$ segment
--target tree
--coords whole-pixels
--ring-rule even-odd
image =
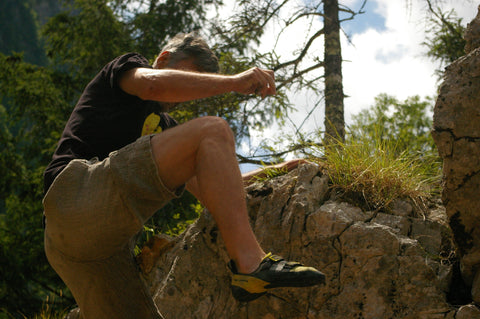
[[[64,287],[59,278],[48,265],[43,250],[42,207],[41,203],[43,195],[43,170],[53,151],[54,141],[59,137],[69,106],[61,89],[54,72],[45,68],[25,63],[20,55],[8,56],[0,55],[0,142],[3,147],[0,159],[0,170],[2,177],[0,184],[0,267],[2,275],[0,279],[0,309],[7,311],[12,315],[32,315],[42,304],[48,294],[53,293],[68,299],[68,295],[63,292]]]
[[[200,31],[206,20],[206,13],[208,9],[221,4],[220,0],[201,1],[193,0],[168,0],[164,1],[152,0],[131,1],[125,0],[108,1],[116,12],[118,16],[125,20],[126,25],[132,38],[134,45],[132,49],[137,51],[148,57],[153,57],[158,54],[161,46],[171,37],[178,33],[183,32]]]
[[[41,31],[46,43],[46,52],[51,61],[51,66],[62,73],[68,75],[71,79],[71,83],[74,87],[77,95],[102,66],[117,56],[131,48],[131,39],[125,36],[127,32],[126,26],[114,16],[111,8],[107,5],[107,1],[103,0],[94,1],[90,0],[76,0],[71,3],[66,4],[66,11],[60,13],[49,20]]]
[[[7,54],[14,52],[23,52],[26,61],[42,65],[46,63],[46,58],[38,37],[37,26],[34,16],[34,12],[29,4],[30,0],[5,0],[0,2],[0,52]]]
[[[427,56],[441,63],[440,68],[437,72],[440,76],[444,75],[443,74],[442,68],[465,54],[465,40],[463,37],[465,31],[465,27],[462,23],[462,19],[457,17],[455,11],[444,12],[438,5],[436,7],[430,0],[426,0],[431,16],[429,20],[430,24],[426,32],[427,35],[424,44],[428,49]]]
[[[406,152],[413,154],[436,154],[436,148],[430,133],[432,125],[431,113],[433,109],[433,100],[428,98],[422,101],[419,96],[409,97],[403,102],[392,96],[385,94],[380,94],[375,99],[375,104],[370,108],[362,110],[360,113],[352,116],[352,123],[348,128],[348,139],[357,139],[361,136],[366,136],[369,140],[384,141],[396,145],[395,149],[398,154]]]
[[[332,106],[335,102],[337,112],[326,115],[328,124],[335,120],[339,123],[333,136],[337,136],[337,131],[343,133],[343,96],[341,80],[341,57],[338,26],[344,21],[352,19],[358,14],[363,13],[363,4],[358,11],[336,5],[324,1],[310,1],[300,4],[294,1],[285,0],[278,2],[272,0],[268,1],[239,1],[240,10],[231,17],[220,21],[213,21],[216,25],[214,36],[219,38],[220,50],[229,49],[231,44],[240,44],[229,52],[239,55],[247,53],[254,57],[251,62],[274,70],[276,75],[277,87],[283,96],[284,100],[275,102],[282,106],[275,110],[280,124],[290,120],[284,111],[295,108],[288,99],[286,90],[307,92],[312,95],[314,99],[312,109],[307,117],[314,113],[324,103],[323,98],[327,91],[327,81],[329,93],[328,103]],[[268,160],[283,156],[290,151],[298,151],[312,143],[310,134],[301,132],[302,125],[291,121],[296,128],[293,136],[286,137],[290,145],[281,144],[282,151],[275,150],[270,141],[264,155],[242,157],[241,162],[248,162],[257,163],[259,159]],[[287,36],[290,30],[294,30],[301,25],[306,26],[304,31],[295,33],[295,40],[302,39],[304,44],[298,47],[291,46],[291,58],[287,58],[276,53],[277,45],[284,43],[293,43],[292,39]],[[317,49],[322,47],[322,35],[327,42],[326,28],[329,21],[336,21],[337,29],[336,33],[331,29],[334,40],[328,42],[336,46],[334,50],[328,49],[330,53],[322,59]],[[269,26],[276,29],[271,50],[261,52],[258,48],[261,38]],[[252,107],[245,107],[245,118],[250,118],[250,110],[257,110],[258,102]],[[339,20],[338,11],[343,12],[343,18]],[[335,15],[336,11],[336,17],[329,19],[327,15]],[[327,72],[326,59],[328,59],[329,67]],[[326,22],[322,27],[321,18]],[[271,99],[266,103],[272,103]]]
[[[47,54],[50,64],[46,67],[38,67],[24,62],[21,55],[0,56],[0,138],[2,149],[0,160],[0,170],[2,177],[0,184],[0,267],[2,275],[0,279],[0,310],[16,317],[31,317],[37,312],[48,295],[53,293],[56,297],[55,303],[62,309],[74,302],[64,285],[48,264],[43,249],[42,207],[43,187],[43,172],[50,159],[65,123],[84,86],[103,64],[117,55],[135,48],[135,38],[130,37],[131,26],[113,13],[111,1],[79,0],[66,2],[66,11],[57,15],[46,24],[43,33],[47,47]],[[191,197],[178,204],[180,209],[172,210],[162,216],[170,216],[168,222],[161,220],[162,229],[176,234],[182,229],[177,226],[179,221],[194,218],[196,209]],[[180,10],[178,16],[190,14]]]
[[[328,144],[332,142],[330,137],[337,138],[343,142],[345,134],[343,94],[342,71],[341,67],[342,61],[340,38],[340,25],[338,15],[339,8],[337,0],[324,0],[324,9],[325,13],[324,20],[325,44],[324,53],[325,75],[325,118],[324,122],[325,128],[325,136],[324,141]]]
[[[441,163],[436,146],[430,133],[432,125],[431,113],[433,109],[433,99],[429,98],[422,99],[418,96],[412,96],[401,102],[395,97],[380,93],[375,99],[375,104],[370,108],[362,111],[352,117],[352,123],[348,128],[345,144],[371,151],[370,156],[381,162],[383,158],[387,158],[396,163],[397,159],[411,163],[411,167],[419,176],[415,177],[427,181],[432,192],[439,191],[441,171]],[[358,140],[364,144],[360,148]],[[380,171],[379,176],[383,176]]]
[[[108,60],[127,51],[137,50],[152,58],[173,33],[198,29],[212,44],[220,59],[223,73],[236,73],[254,65],[275,69],[278,81],[278,96],[263,101],[256,97],[231,94],[185,104],[172,113],[182,122],[201,115],[218,115],[227,119],[235,132],[239,143],[248,136],[251,128],[262,129],[275,120],[282,124],[292,106],[284,90],[306,88],[318,93],[318,101],[323,88],[317,81],[324,76],[313,71],[323,67],[323,63],[313,50],[324,32],[315,24],[322,15],[319,10],[320,1],[298,8],[285,20],[280,19],[279,13],[290,1],[240,1],[241,12],[218,25],[206,22],[206,7],[221,4],[221,1],[191,1],[75,0],[65,2],[66,10],[49,20],[42,32],[46,47],[48,62],[44,68],[26,63],[20,55],[0,56],[0,142],[3,147],[0,159],[1,189],[0,208],[0,243],[1,272],[10,275],[0,278],[0,308],[18,317],[21,311],[26,316],[32,316],[49,293],[56,294],[62,307],[71,302],[63,284],[48,265],[43,252],[42,205],[42,174],[50,159],[68,117],[86,83]],[[260,52],[257,46],[267,24],[274,21],[282,24],[282,31],[302,20],[310,21],[313,33],[306,36],[304,46],[298,49],[291,59],[277,56],[274,46],[270,52]],[[152,220],[152,226],[173,234],[183,230],[180,222],[197,217],[199,208],[197,202],[189,196],[169,206]]]

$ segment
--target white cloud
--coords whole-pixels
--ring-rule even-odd
[[[381,93],[386,93],[402,99],[415,95],[426,96],[434,96],[438,85],[434,71],[439,67],[438,63],[432,61],[425,56],[427,48],[421,44],[425,41],[426,11],[425,1],[381,0],[373,0],[377,5],[377,12],[385,18],[385,29],[378,30],[370,29],[358,34],[354,34],[351,38],[353,45],[348,45],[346,41],[342,41],[342,54],[345,61],[343,65],[344,91],[350,97],[345,100],[345,109],[347,116],[357,113],[361,109],[371,106],[374,101],[374,97]],[[451,0],[443,2],[442,6],[446,9],[455,8],[459,16],[464,18],[464,22],[470,21],[476,15],[476,8],[471,1],[456,1]]]

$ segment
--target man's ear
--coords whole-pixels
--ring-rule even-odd
[[[167,65],[169,61],[170,57],[170,52],[168,51],[162,51],[155,60],[154,65],[153,63],[153,68],[160,69],[165,68]]]

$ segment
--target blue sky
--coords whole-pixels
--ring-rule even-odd
[[[371,1],[367,1],[365,5],[362,10],[365,13],[357,15],[353,20],[348,20],[342,23],[342,27],[345,32],[349,36],[356,33],[361,33],[370,28],[375,29],[380,31],[385,30],[385,19],[382,15],[378,13],[378,6],[377,2]],[[349,8],[355,11],[359,11],[364,1],[356,1],[355,3],[350,5]],[[340,12],[339,17],[340,20],[350,17],[350,15],[344,12]]]

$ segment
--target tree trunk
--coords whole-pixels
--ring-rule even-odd
[[[345,135],[344,114],[342,74],[341,65],[342,61],[340,39],[340,27],[338,15],[338,0],[323,0],[324,4],[324,21],[325,43],[324,55],[325,75],[325,134],[324,143],[331,144],[333,138],[343,141]]]

